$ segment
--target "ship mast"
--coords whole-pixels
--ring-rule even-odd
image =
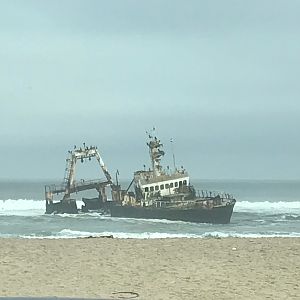
[[[164,146],[163,145],[160,141],[154,134],[150,134],[148,132],[148,136],[150,140],[147,144],[147,145],[149,148],[150,159],[152,164],[152,166],[153,176],[156,177],[162,175],[162,167],[160,164],[161,157],[165,154],[163,150],[159,149]],[[154,133],[155,129],[154,127],[153,129],[153,133]]]

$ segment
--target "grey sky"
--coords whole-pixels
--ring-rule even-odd
[[[173,1],[120,1],[68,1],[64,0],[34,1],[0,0],[0,7],[0,127],[0,178],[59,178],[63,177],[66,152],[75,145],[83,142],[99,146],[105,162],[113,174],[118,167],[122,178],[130,178],[133,171],[148,163],[145,131],[155,125],[167,151],[170,151],[170,138],[174,137],[177,165],[183,164],[194,178],[249,178],[253,179],[268,178],[275,179],[300,178],[300,140],[298,136],[300,105],[300,54],[300,1],[238,1]],[[93,177],[97,171],[88,165],[86,171]],[[170,153],[166,158],[166,164],[171,164]]]

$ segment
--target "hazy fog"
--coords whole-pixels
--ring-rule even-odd
[[[145,131],[155,126],[168,152],[165,164],[171,164],[170,138],[174,138],[174,146],[177,164],[186,166],[193,178],[230,179],[290,179],[300,179],[300,82],[300,1],[239,1],[200,1],[156,1],[124,0],[116,1],[60,0],[30,1],[0,0],[0,155],[0,178],[63,178],[67,150],[83,142],[98,146],[105,162],[113,174],[119,168],[121,178],[130,178],[133,171],[149,164]],[[89,176],[97,176],[96,166],[89,164]]]

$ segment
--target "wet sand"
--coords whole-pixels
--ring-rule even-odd
[[[138,299],[299,299],[300,291],[300,238],[266,238],[252,239],[230,238],[218,239],[214,238],[198,239],[154,239],[148,240],[126,239],[96,238],[45,240],[35,239],[0,239],[0,296],[51,296],[120,299],[122,297],[134,297],[138,294]],[[122,294],[118,292],[130,292]]]

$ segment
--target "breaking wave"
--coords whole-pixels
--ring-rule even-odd
[[[10,215],[27,216],[31,216],[43,214],[45,211],[45,202],[43,201],[34,200],[30,199],[19,199],[17,200],[10,199],[6,200],[0,200],[0,215]]]
[[[206,232],[199,234],[194,234],[186,233],[178,234],[172,233],[152,232],[132,233],[124,232],[100,232],[102,233],[93,232],[79,231],[67,229],[60,230],[62,231],[45,236],[33,234],[31,235],[22,235],[17,237],[32,239],[62,239],[85,238],[106,238],[129,239],[155,239],[178,238],[228,238],[232,237],[237,238],[258,238],[269,237],[267,238],[276,237],[300,237],[300,232],[276,232],[254,233],[220,232],[216,231],[212,232]],[[2,237],[12,237],[12,235],[0,235]]]
[[[32,216],[41,215],[45,213],[45,200],[22,199],[21,199],[9,199],[5,200],[0,200],[0,215],[9,215],[28,216]],[[82,201],[77,201],[78,208],[82,206]]]
[[[282,214],[286,213],[293,214],[300,214],[300,201],[288,202],[281,201],[277,202],[272,202],[268,201],[260,202],[238,201],[237,201],[235,206],[234,209],[235,212],[246,212],[251,213],[251,212],[255,213]]]

